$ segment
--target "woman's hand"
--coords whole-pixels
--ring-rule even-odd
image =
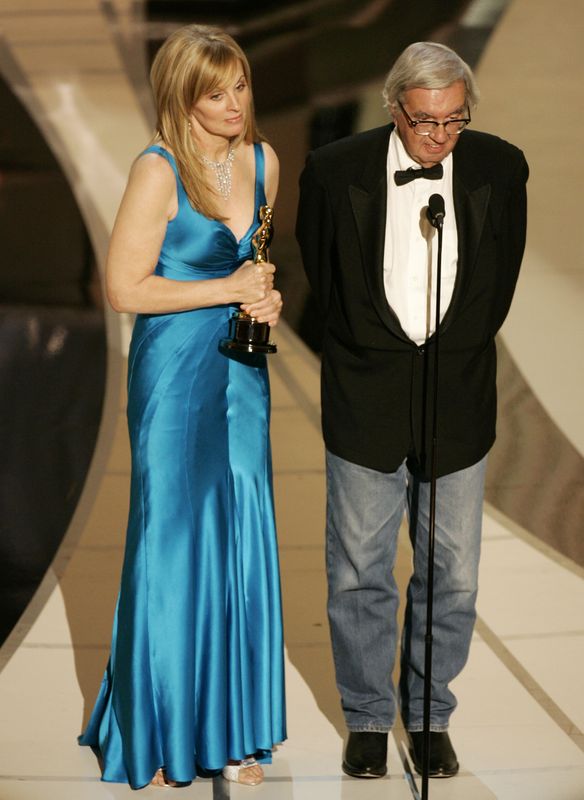
[[[230,302],[236,302],[244,304],[256,304],[267,299],[273,287],[273,277],[276,267],[269,262],[258,264],[251,261],[246,261],[225,280],[229,287]]]
[[[241,305],[241,310],[258,320],[260,322],[268,322],[271,326],[275,326],[279,319],[283,304],[281,293],[277,290],[271,289],[266,298],[255,303]]]

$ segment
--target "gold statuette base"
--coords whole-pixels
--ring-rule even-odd
[[[230,350],[235,350],[241,352],[270,354],[277,352],[277,345],[269,341],[270,335],[270,325],[266,322],[259,322],[254,318],[243,312],[239,311],[233,314],[229,322],[229,337],[221,340],[221,347]]]

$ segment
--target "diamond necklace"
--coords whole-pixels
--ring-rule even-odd
[[[201,159],[205,165],[212,169],[215,173],[219,193],[225,199],[229,199],[232,188],[232,167],[235,155],[234,148],[230,145],[226,159],[223,161],[213,161],[206,157],[204,154],[200,153]]]

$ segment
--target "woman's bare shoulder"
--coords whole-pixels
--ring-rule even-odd
[[[273,147],[266,141],[262,141],[261,143],[268,168],[273,167],[271,168],[277,169],[279,165],[279,161],[276,153]]]
[[[174,182],[174,172],[172,166],[163,154],[155,151],[150,151],[139,154],[133,163],[130,174],[144,180],[167,183],[168,182]]]
[[[131,167],[127,185],[120,209],[120,215],[124,217],[135,212],[155,216],[161,215],[170,220],[176,212],[176,179],[172,166],[161,154],[151,151],[140,154],[135,160]]]
[[[272,205],[275,203],[279,181],[279,160],[272,146],[267,142],[263,140],[262,144],[265,160],[265,191],[268,202]]]

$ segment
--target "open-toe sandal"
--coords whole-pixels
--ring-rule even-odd
[[[264,777],[262,768],[258,763],[255,758],[247,758],[236,764],[229,764],[224,767],[222,771],[223,776],[226,780],[244,785],[254,786],[263,782]]]
[[[150,785],[166,788],[173,788],[179,785],[177,782],[168,779],[164,768],[159,768],[156,772],[151,781]]]

